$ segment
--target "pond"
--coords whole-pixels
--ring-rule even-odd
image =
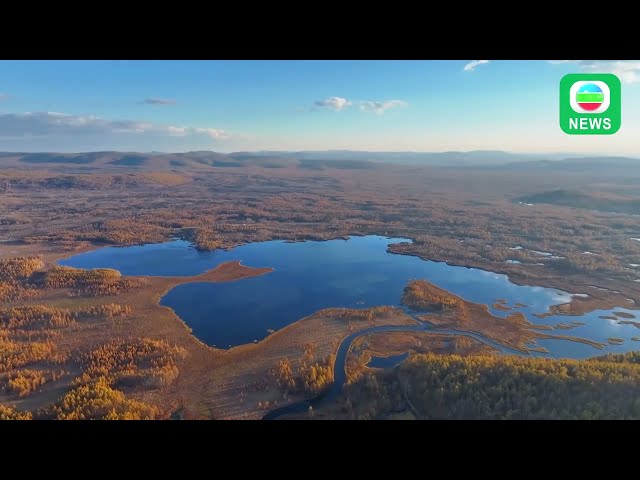
[[[60,261],[61,265],[83,268],[114,268],[127,275],[172,276],[190,276],[202,273],[228,261],[237,260],[249,267],[272,267],[275,271],[261,276],[225,283],[196,282],[179,285],[168,292],[161,300],[161,304],[172,308],[193,330],[194,335],[209,345],[224,348],[261,340],[274,331],[282,328],[320,309],[330,307],[364,308],[376,305],[399,305],[403,289],[411,279],[425,279],[469,301],[486,304],[494,315],[503,317],[512,312],[522,311],[532,323],[554,324],[578,321],[585,323],[572,329],[549,332],[594,339],[605,344],[610,337],[623,338],[623,343],[597,350],[588,345],[560,340],[549,340],[538,342],[550,351],[549,356],[581,358],[611,352],[629,351],[640,345],[630,339],[640,334],[640,329],[631,324],[621,325],[616,321],[599,319],[600,315],[612,315],[611,311],[600,311],[577,317],[557,317],[537,318],[532,314],[546,312],[550,306],[569,301],[572,294],[555,289],[515,285],[504,275],[473,268],[453,266],[440,262],[426,261],[414,256],[392,254],[387,251],[388,245],[411,240],[376,236],[364,236],[343,240],[292,242],[272,241],[247,244],[225,251],[200,252],[187,242],[179,240],[164,243],[129,247],[108,247],[76,255]],[[634,312],[617,307],[615,311]],[[504,312],[505,305],[514,309]]]
[[[409,356],[409,352],[404,353],[395,355],[390,355],[385,357],[375,356],[371,356],[370,360],[367,364],[368,367],[373,368],[383,368],[381,369],[391,368],[401,363]]]

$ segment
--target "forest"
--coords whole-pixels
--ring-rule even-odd
[[[0,419],[49,419],[72,420],[95,419],[123,419],[128,420],[165,418],[169,413],[149,404],[127,397],[126,392],[161,388],[170,385],[180,373],[176,363],[185,357],[186,351],[165,342],[146,338],[141,338],[134,341],[113,341],[102,345],[94,350],[75,359],[82,369],[82,374],[71,381],[69,390],[57,401],[38,410],[34,415],[30,412],[23,412],[0,405]],[[38,390],[48,382],[54,382],[69,374],[64,371],[17,369],[23,365],[50,360],[47,350],[37,358],[31,346],[29,352],[21,354],[24,362],[4,363],[0,370],[0,390],[23,398]],[[5,343],[0,341],[0,354],[7,354],[1,350]]]
[[[329,386],[333,381],[333,370],[335,359],[335,355],[331,354],[326,358],[319,362],[314,360],[314,352],[315,348],[313,344],[309,343],[304,345],[305,352],[300,365],[296,372],[292,367],[290,360],[286,357],[278,361],[276,368],[272,371],[272,375],[275,379],[279,387],[283,392],[295,394],[301,392],[312,394],[317,394]]]
[[[164,418],[168,413],[155,406],[126,397],[128,392],[151,390],[169,386],[179,374],[177,363],[186,357],[185,350],[161,340],[143,337],[125,340],[101,340],[105,343],[76,344],[71,340],[77,336],[92,338],[95,329],[116,328],[114,322],[129,318],[133,311],[131,305],[112,302],[105,303],[97,302],[65,308],[42,303],[24,305],[17,303],[26,297],[15,294],[21,290],[60,295],[99,297],[117,295],[147,285],[144,279],[124,277],[117,271],[108,269],[86,270],[56,266],[46,269],[42,257],[17,257],[0,260],[0,277],[10,288],[11,296],[0,299],[0,398],[20,400],[66,383],[70,389],[57,401],[33,411],[26,411],[0,404],[0,419],[24,420],[33,419],[147,419]]]
[[[135,400],[127,399],[123,393],[112,388],[104,377],[100,377],[94,382],[82,385],[70,391],[50,408],[50,412],[45,413],[41,418],[52,418],[58,420],[87,420],[91,419],[114,420],[152,420],[159,417],[159,411],[157,407]]]
[[[82,358],[83,367],[83,374],[74,380],[74,384],[86,384],[102,379],[119,388],[143,387],[151,389],[170,385],[178,375],[177,360],[182,359],[187,355],[183,348],[170,345],[165,341],[142,338],[134,341],[113,341],[99,347]]]
[[[345,388],[339,407],[331,413],[340,418],[367,419],[383,418],[392,412],[409,411],[417,419],[640,419],[640,366],[636,352],[625,355],[611,355],[587,361],[544,359],[510,356],[471,356],[424,354],[410,356],[403,364],[389,371],[370,372]]]
[[[416,280],[411,282],[405,287],[402,298],[402,302],[414,310],[424,312],[432,310],[441,311],[451,309],[455,309],[459,311],[459,315],[465,315],[464,308],[464,303],[457,297],[449,293],[424,280]]]
[[[32,416],[31,412],[19,412],[12,408],[0,404],[0,420],[31,420]]]
[[[146,284],[146,280],[142,278],[122,277],[119,271],[111,269],[100,269],[86,270],[63,266],[54,266],[43,275],[42,284],[45,289],[56,289],[65,288],[72,289],[74,295],[88,295],[99,296],[116,295],[120,293],[129,291],[133,289],[140,288]]]
[[[36,272],[44,267],[44,262],[41,256],[26,257],[0,258],[0,304],[4,303],[21,301],[38,297],[41,293],[29,280]]]

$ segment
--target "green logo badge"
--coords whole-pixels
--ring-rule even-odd
[[[565,74],[560,83],[560,126],[565,133],[572,135],[610,135],[616,133],[621,127],[621,84],[618,78],[612,74]]]

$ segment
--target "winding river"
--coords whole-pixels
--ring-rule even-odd
[[[406,312],[420,324],[408,326],[395,325],[391,326],[379,326],[367,328],[351,334],[343,339],[338,348],[334,365],[334,380],[330,387],[315,397],[297,402],[270,411],[261,419],[266,420],[274,420],[285,415],[308,412],[309,407],[318,408],[324,403],[330,403],[338,397],[346,381],[346,359],[354,341],[358,338],[372,333],[383,332],[425,332],[463,336],[473,338],[498,350],[505,354],[522,356],[529,355],[521,351],[505,346],[476,333],[452,329],[436,329],[428,323],[421,320],[405,308]]]

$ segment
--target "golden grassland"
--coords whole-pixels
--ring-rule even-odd
[[[628,298],[619,293],[598,291],[597,295],[586,297],[572,297],[571,301],[567,303],[551,306],[548,312],[540,314],[535,314],[538,318],[542,318],[559,315],[570,316],[580,316],[595,310],[601,309],[606,310],[622,306],[626,308],[637,308],[634,303],[629,305]],[[602,293],[609,293],[603,296]],[[621,314],[626,312],[617,312]]]
[[[547,330],[552,327],[533,324],[520,312],[516,312],[503,317],[494,316],[489,310],[488,306],[467,301],[424,280],[414,280],[405,287],[402,299],[403,303],[416,311],[430,312],[419,316],[420,319],[428,322],[439,328],[448,328],[468,331],[477,333],[500,344],[525,352],[529,351],[529,345],[537,339],[547,339],[551,338],[575,341],[588,344],[596,348],[603,348],[602,344],[591,340],[563,335],[550,334],[537,331],[542,329]]]
[[[585,344],[597,349],[601,350],[606,344],[585,338],[571,336],[558,334],[549,334],[542,332],[536,332],[536,338],[541,339],[556,339],[560,340],[571,341]]]
[[[407,352],[420,353],[432,352],[443,354],[458,353],[463,355],[482,354],[490,354],[495,353],[496,349],[473,338],[454,335],[443,334],[435,332],[378,332],[359,337],[354,343],[354,349],[363,353],[367,353],[371,356],[386,356],[395,355]]]

